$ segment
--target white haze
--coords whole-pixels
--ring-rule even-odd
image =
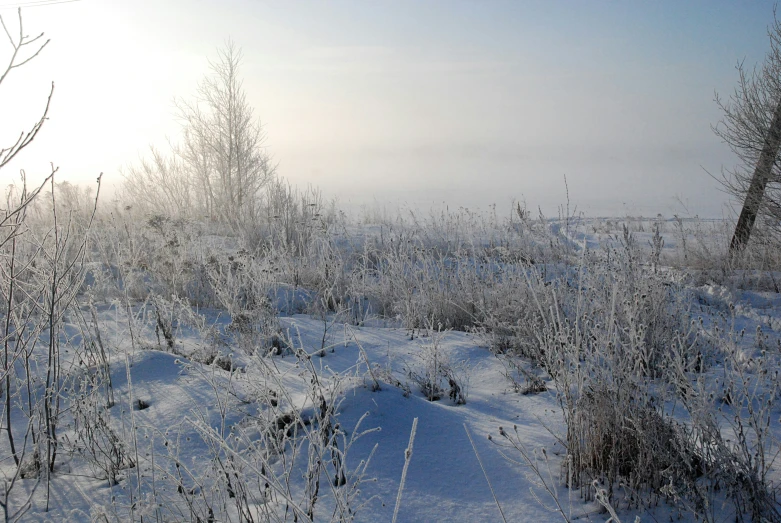
[[[137,159],[152,144],[165,147],[166,137],[177,137],[172,98],[191,96],[215,49],[230,36],[244,49],[245,89],[268,134],[267,146],[279,165],[279,173],[293,184],[317,186],[348,208],[379,204],[419,206],[442,205],[506,209],[515,198],[551,214],[567,202],[566,178],[571,206],[592,215],[677,213],[722,216],[727,199],[709,175],[735,163],[728,150],[709,131],[720,115],[713,101],[714,89],[728,95],[735,81],[734,63],[745,56],[750,63],[762,59],[771,8],[724,8],[697,26],[695,19],[669,22],[651,8],[598,5],[595,9],[563,5],[492,3],[481,9],[470,3],[272,3],[241,1],[153,1],[85,0],[25,10],[27,32],[45,31],[52,41],[37,60],[14,72],[0,92],[3,144],[38,116],[52,80],[57,83],[50,118],[37,142],[12,166],[11,173],[23,167],[32,177],[43,175],[51,161],[60,166],[62,179],[89,184],[103,171],[110,185],[120,183],[119,167]],[[16,12],[4,8],[0,13],[13,25]]]

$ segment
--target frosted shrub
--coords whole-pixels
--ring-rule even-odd
[[[673,363],[669,348],[673,344],[683,348],[676,355],[675,363],[688,371],[702,371],[705,364],[701,342],[687,320],[690,316],[674,282],[642,269],[640,255],[626,227],[621,249],[579,253],[576,264],[560,268],[558,277],[546,281],[538,268],[527,273],[526,286],[537,309],[532,316],[526,308],[527,324],[506,325],[508,332],[522,339],[516,353],[535,359],[552,377],[558,392],[567,428],[566,443],[570,467],[570,488],[580,487],[585,498],[592,499],[591,483],[597,478],[604,484],[610,501],[615,507],[614,487],[620,483],[624,488],[624,500],[630,505],[647,506],[653,501],[649,496],[661,496],[664,485],[675,484],[679,489],[690,491],[697,477],[702,474],[702,461],[688,432],[671,419],[665,410],[666,386],[676,381],[668,369]]]
[[[468,397],[469,371],[468,366],[452,361],[451,357],[442,347],[443,338],[447,331],[443,331],[441,325],[434,327],[430,320],[425,335],[421,340],[421,351],[418,356],[423,368],[421,373],[414,371],[409,367],[407,371],[407,377],[417,385],[424,396],[430,401],[439,401],[443,396],[447,396],[457,405],[465,404]]]
[[[744,334],[735,330],[734,307],[730,307],[731,315],[724,326],[717,324],[708,329],[702,329],[702,335],[709,339],[723,367],[720,380],[692,379],[679,365],[676,369],[679,386],[683,391],[681,401],[690,416],[692,436],[701,443],[699,447],[705,469],[712,482],[708,487],[712,490],[722,490],[731,498],[736,509],[736,521],[781,521],[781,506],[778,501],[779,492],[773,476],[780,447],[774,433],[778,420],[774,414],[781,389],[779,378],[779,354],[763,348],[761,333],[757,332],[755,355],[749,356],[739,346],[738,341]]]
[[[102,403],[97,393],[88,386],[79,395],[72,397],[70,402],[74,428],[74,435],[71,444],[73,448],[89,465],[100,479],[107,480],[110,487],[116,485],[121,471],[136,466],[124,443],[110,425],[111,416]]]

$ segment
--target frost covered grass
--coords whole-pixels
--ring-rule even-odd
[[[0,496],[7,519],[133,521],[397,521],[603,519],[781,520],[777,501],[779,436],[778,381],[781,317],[778,253],[758,241],[734,267],[726,262],[722,223],[656,219],[533,218],[520,206],[508,218],[465,211],[384,216],[381,224],[349,219],[312,194],[276,186],[272,211],[251,230],[225,230],[211,223],[139,215],[130,207],[98,213],[90,227],[76,207],[66,212],[74,225],[66,227],[39,208],[24,233],[2,243],[4,335],[3,413],[0,469],[6,481]]]

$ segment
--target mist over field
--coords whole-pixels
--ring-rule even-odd
[[[53,44],[24,70],[24,81],[7,82],[3,114],[20,118],[38,110],[52,79],[58,87],[46,133],[39,136],[39,153],[15,165],[38,175],[54,160],[66,180],[83,184],[106,172],[107,190],[120,184],[119,169],[138,158],[150,143],[160,147],[179,133],[172,99],[190,97],[219,45],[232,37],[244,52],[242,76],[248,100],[268,132],[267,146],[280,167],[280,174],[298,186],[314,185],[351,208],[386,200],[428,207],[441,203],[483,209],[494,203],[506,210],[514,197],[553,214],[565,198],[563,179],[566,174],[573,202],[591,215],[621,215],[636,207],[655,212],[686,214],[678,199],[692,216],[722,217],[727,198],[708,177],[736,164],[733,155],[709,129],[720,117],[713,93],[730,94],[737,79],[736,62],[758,63],[766,52],[769,3],[698,2],[616,6],[606,1],[579,5],[538,2],[436,2],[423,6],[416,2],[365,4],[346,1],[328,3],[203,2],[196,6],[181,0],[133,2],[83,0],[35,7],[32,1],[26,14],[30,27],[45,30]],[[5,16],[13,15],[13,2],[3,2]]]
[[[781,522],[781,29],[772,4],[717,1],[635,3],[503,1],[298,2],[146,0],[0,0],[0,174],[4,191],[0,206],[0,510],[5,521],[178,522],[700,521]]]

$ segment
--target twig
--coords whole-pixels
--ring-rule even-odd
[[[413,445],[417,428],[418,419],[416,416],[413,421],[409,442],[405,452],[405,463],[403,468],[393,516],[392,523],[396,523],[401,503],[402,493],[404,486],[409,465],[410,464],[413,450]]]

